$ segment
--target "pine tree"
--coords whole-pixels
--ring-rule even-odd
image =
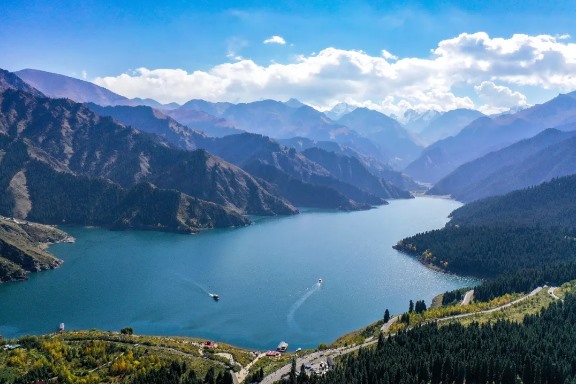
[[[390,314],[388,309],[385,309],[383,320],[385,324],[386,323],[390,320]]]
[[[297,383],[296,368],[296,360],[297,359],[293,358],[291,364],[291,369],[289,375],[289,381],[291,384],[295,384]]]

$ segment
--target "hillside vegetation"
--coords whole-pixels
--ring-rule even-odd
[[[444,228],[415,235],[399,241],[395,248],[417,256],[424,262],[454,273],[494,277],[504,273],[509,274],[521,269],[553,265],[560,262],[568,262],[576,260],[576,212],[573,204],[576,200],[576,176],[567,176],[530,188],[509,193],[505,196],[488,198],[464,206],[454,211],[451,215],[452,219]]]

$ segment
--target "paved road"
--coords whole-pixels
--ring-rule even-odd
[[[383,333],[387,333],[389,329],[400,317],[401,316],[395,316],[391,318],[390,318],[388,322],[384,324],[381,328],[381,332]]]
[[[478,314],[489,313],[501,310],[501,309],[509,307],[524,300],[537,294],[544,288],[542,287],[538,287],[525,296],[519,298],[506,304],[500,306],[495,308],[480,311],[461,314],[442,318],[432,321],[438,322],[453,319],[461,318],[469,316],[474,314]]]
[[[322,360],[325,361],[329,356],[334,358],[377,343],[377,340],[374,339],[370,341],[362,344],[347,348],[342,347],[335,349],[331,349],[324,351],[315,352],[302,357],[299,357],[296,362],[296,366],[299,370],[302,364],[306,365],[311,365],[315,364]],[[513,301],[495,308],[474,312],[467,313],[451,316],[429,321],[430,322],[437,322],[466,317],[474,314],[489,313],[497,311],[511,306],[537,294],[544,288],[539,286],[528,294]],[[292,364],[287,364],[264,378],[261,383],[270,384],[280,380],[282,376],[288,374]],[[399,316],[394,316],[387,324],[383,325],[382,330],[386,327],[386,332]]]
[[[554,289],[555,291],[556,287],[550,287],[548,290],[548,294],[553,298],[557,300],[562,300],[554,293]]]
[[[473,293],[474,295],[474,291],[473,289],[466,292],[464,297],[461,303],[461,306],[468,305],[472,299]]]

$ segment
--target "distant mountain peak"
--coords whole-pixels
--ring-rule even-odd
[[[290,98],[288,101],[284,102],[284,104],[290,107],[295,108],[299,108],[303,106],[305,106],[307,105],[303,103],[297,99],[293,98]]]
[[[353,111],[358,107],[354,106],[353,106],[343,102],[336,104],[331,110],[327,111],[324,112],[324,114],[333,120],[337,120],[339,119],[343,116]]]
[[[413,109],[407,109],[404,113],[398,120],[403,124],[408,126],[415,125],[424,125],[429,122],[441,115],[442,113],[432,109],[419,112]]]

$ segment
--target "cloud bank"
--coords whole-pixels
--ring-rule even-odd
[[[484,32],[464,33],[454,38],[442,41],[424,58],[412,57],[400,58],[383,49],[380,56],[372,56],[362,51],[327,48],[315,54],[297,57],[291,63],[260,65],[248,59],[217,65],[206,71],[189,72],[181,69],[153,69],[141,68],[118,76],[96,78],[93,82],[128,97],[149,97],[165,103],[174,101],[182,103],[194,98],[200,98],[212,101],[246,102],[264,99],[286,100],[293,97],[321,109],[327,109],[339,102],[376,109],[388,113],[400,114],[410,108],[417,110],[435,109],[441,111],[457,108],[476,108],[490,113],[528,104],[526,97],[514,88],[519,87],[532,87],[563,92],[576,90],[576,45],[567,41],[567,36],[531,35],[517,34],[509,38],[492,38]]]

